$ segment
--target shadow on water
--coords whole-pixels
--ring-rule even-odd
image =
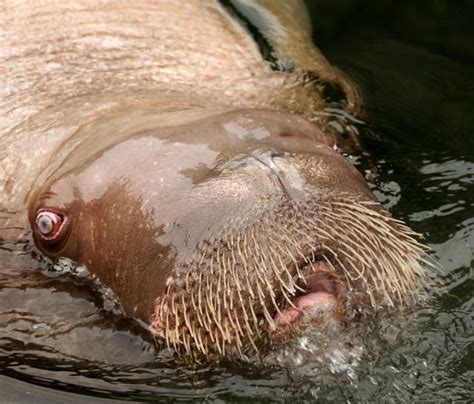
[[[339,341],[340,346],[332,346],[330,339],[322,340],[328,350],[316,363],[307,362],[285,369],[275,367],[259,368],[229,364],[216,367],[176,365],[163,353],[157,354],[150,339],[130,320],[122,318],[85,278],[70,275],[67,270],[53,272],[37,257],[33,262],[27,237],[11,245],[0,240],[0,302],[0,382],[1,400],[26,400],[35,398],[36,402],[80,402],[83,394],[97,397],[132,400],[152,400],[165,397],[179,401],[195,399],[246,401],[300,399],[347,401],[407,401],[428,402],[472,399],[474,372],[474,282],[473,277],[474,209],[474,31],[472,24],[474,5],[470,1],[426,0],[418,2],[385,0],[377,2],[342,0],[338,2],[309,1],[315,28],[315,41],[331,62],[349,74],[360,86],[366,100],[366,115],[356,128],[376,167],[375,193],[389,210],[424,235],[440,264],[443,287],[433,287],[431,301],[400,317],[381,319],[376,330],[354,330],[354,339]],[[363,156],[352,156],[362,170],[365,165]],[[327,111],[334,114],[335,124],[342,119],[337,112]]]

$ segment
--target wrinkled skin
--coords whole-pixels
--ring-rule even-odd
[[[5,117],[2,140],[3,206],[27,212],[35,243],[43,254],[54,259],[66,257],[85,267],[116,294],[126,313],[150,325],[155,336],[181,352],[245,356],[251,351],[260,351],[266,340],[296,321],[305,308],[320,307],[338,317],[352,307],[384,301],[395,304],[415,285],[420,249],[406,228],[382,212],[361,175],[337,152],[334,139],[303,117],[314,119],[324,105],[324,86],[307,81],[308,71],[344,90],[347,109],[356,109],[354,90],[311,45],[307,22],[303,21],[301,3],[295,1],[263,10],[282,26],[271,32],[275,54],[296,66],[294,73],[271,70],[247,32],[216,3],[195,1],[164,1],[159,4],[115,2],[113,9],[93,3],[43,4],[36,9],[22,3],[8,6],[1,18],[7,34],[4,69],[9,84],[2,113]],[[26,149],[31,157],[28,164],[20,164]],[[260,8],[264,2],[250,2]]]

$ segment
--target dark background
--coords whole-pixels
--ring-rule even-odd
[[[408,145],[412,142],[423,142],[438,150],[454,150],[474,156],[474,0],[339,0],[335,1],[307,0],[313,23],[313,39],[330,61],[347,73],[361,86],[368,114],[367,121],[390,138]]]

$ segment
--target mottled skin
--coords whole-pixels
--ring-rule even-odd
[[[260,319],[274,317],[277,324],[296,317],[292,308],[284,309],[283,272],[291,277],[319,259],[319,274],[344,264],[335,255],[333,264],[326,256],[339,247],[336,239],[328,243],[326,226],[332,218],[323,214],[323,206],[330,212],[338,210],[331,203],[357,201],[372,204],[375,199],[361,176],[335,149],[334,140],[305,118],[318,121],[318,113],[325,105],[322,94],[328,82],[345,90],[345,108],[356,109],[355,91],[311,44],[309,27],[301,2],[239,2],[260,12],[275,58],[293,64],[293,72],[272,70],[245,29],[216,2],[192,0],[155,2],[46,2],[33,6],[27,2],[7,2],[0,15],[3,34],[0,68],[7,84],[2,89],[1,185],[0,202],[3,210],[19,211],[15,218],[22,228],[27,209],[36,245],[47,257],[66,257],[84,266],[116,294],[126,313],[152,325],[155,333],[178,347],[196,344],[197,350],[223,352],[223,344],[236,344],[239,354],[252,338],[234,324],[247,316],[244,300],[252,306],[258,303],[248,334],[260,333]],[[340,297],[326,275],[307,280],[303,274],[298,278],[314,292],[314,302]],[[62,217],[65,223],[54,239],[45,239],[38,228],[37,216],[46,210]],[[211,301],[195,303],[193,292],[199,290],[198,298],[239,300],[239,308],[222,314]],[[273,237],[281,230],[289,241],[284,253],[276,253]],[[294,299],[296,306],[309,307],[311,294]],[[255,241],[253,253],[246,254],[247,236]],[[362,274],[368,261],[378,254],[361,257]],[[265,281],[266,292],[255,296],[251,287],[261,288]],[[174,309],[182,312],[185,318],[169,317]],[[187,310],[196,310],[196,320],[186,317]],[[269,271],[263,280],[256,269]],[[287,291],[293,289],[293,280],[288,279]],[[213,329],[220,329],[219,337],[212,337]],[[262,253],[262,262],[251,260]],[[296,297],[294,289],[285,300]]]

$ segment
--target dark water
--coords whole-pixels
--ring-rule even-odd
[[[0,257],[4,269],[0,275],[0,401],[35,399],[40,402],[82,401],[87,396],[144,401],[158,399],[228,401],[308,400],[333,401],[421,402],[472,401],[474,394],[474,106],[474,31],[470,25],[474,18],[474,5],[466,1],[396,1],[342,1],[338,2],[310,2],[316,28],[315,40],[330,60],[352,76],[366,97],[367,115],[356,121],[336,108],[327,110],[336,128],[354,126],[371,158],[361,155],[351,156],[362,171],[370,167],[378,174],[374,181],[376,194],[388,209],[423,235],[440,264],[439,283],[431,287],[429,300],[400,315],[390,316],[336,341],[319,336],[320,350],[305,344],[301,358],[292,354],[291,366],[256,368],[234,364],[190,367],[174,363],[165,353],[157,354],[151,341],[133,322],[115,314],[113,304],[99,293],[86,278],[50,270],[39,258],[34,261],[35,271],[31,271],[31,249],[26,243],[0,243]],[[304,360],[309,351],[313,353],[311,362]]]

